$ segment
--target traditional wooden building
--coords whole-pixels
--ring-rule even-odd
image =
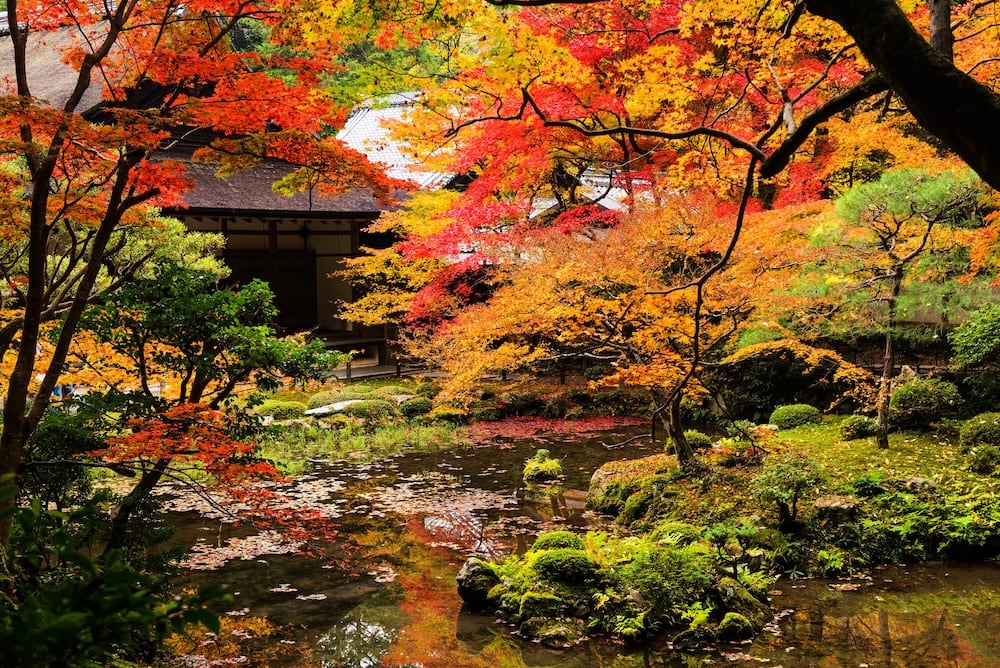
[[[218,232],[226,236],[225,261],[232,270],[231,281],[238,283],[257,278],[267,281],[274,292],[279,313],[278,325],[288,332],[308,330],[325,340],[330,347],[355,351],[355,360],[384,364],[389,357],[386,342],[392,333],[386,326],[363,326],[338,318],[338,304],[354,299],[352,286],[337,274],[346,258],[359,256],[362,247],[385,248],[394,241],[387,235],[366,232],[366,228],[388,207],[378,202],[370,192],[361,188],[333,198],[314,192],[302,192],[290,197],[274,192],[271,185],[292,169],[288,164],[273,160],[224,178],[216,176],[214,166],[189,160],[190,151],[181,151],[163,156],[184,161],[194,186],[185,194],[186,206],[164,212],[183,221],[193,231]],[[402,93],[356,109],[337,137],[384,167],[390,176],[413,183],[415,188],[444,188],[452,181],[451,175],[420,170],[399,144],[390,140],[383,121],[399,119],[416,97]],[[405,193],[398,193],[400,200],[405,200]]]

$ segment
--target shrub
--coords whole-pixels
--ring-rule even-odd
[[[494,421],[498,421],[504,418],[504,405],[498,401],[486,401],[475,404],[470,410],[470,415],[473,420],[487,422]]]
[[[459,425],[468,423],[468,414],[462,409],[450,406],[438,406],[430,411],[427,415],[429,419]]]
[[[289,389],[276,391],[267,398],[279,401],[292,401],[306,403],[311,399],[309,394],[300,390],[290,390]]]
[[[387,423],[398,414],[398,408],[396,402],[378,399],[365,399],[356,403],[350,404],[344,408],[342,412],[346,415],[362,419],[367,427],[372,427]]]
[[[411,418],[427,414],[433,409],[433,403],[432,399],[421,396],[417,396],[406,401],[399,405],[399,411],[404,417]]]
[[[964,453],[978,446],[1000,446],[1000,413],[992,412],[986,412],[978,415],[966,421],[959,430],[959,443]]]
[[[712,444],[712,440],[708,435],[696,430],[689,430],[684,432],[684,437],[690,447],[695,450],[711,448]]]
[[[434,382],[421,382],[414,388],[413,393],[419,396],[431,399],[434,399],[439,393],[441,389],[440,385]]]
[[[872,436],[877,432],[877,421],[869,416],[859,415],[852,415],[845,418],[840,425],[840,435],[845,440],[854,440],[867,437]]]
[[[583,584],[593,580],[598,570],[598,566],[583,550],[570,548],[558,548],[545,551],[538,555],[534,562],[534,568],[541,576],[550,581],[572,585]]]
[[[955,384],[936,378],[915,378],[897,387],[890,399],[890,419],[898,428],[925,430],[935,421],[953,414],[963,401]]]
[[[411,389],[400,385],[388,385],[376,388],[368,392],[367,396],[374,399],[382,399],[386,400],[397,401],[396,397],[413,395],[414,393]]]
[[[327,390],[319,392],[311,396],[308,401],[308,406],[310,409],[317,408],[344,401],[364,398],[364,393],[356,389],[350,388],[343,388],[336,390]]]
[[[887,492],[883,475],[879,472],[876,471],[864,474],[850,482],[853,493],[859,497],[870,498],[878,496]]]
[[[269,399],[261,403],[255,410],[256,414],[268,416],[281,420],[286,419],[294,419],[302,416],[307,407],[306,403],[295,401],[284,401]]]
[[[993,445],[980,445],[970,449],[968,458],[969,464],[968,469],[974,472],[987,475],[991,475],[995,473],[1000,465],[1000,447]]]
[[[568,548],[582,550],[585,545],[583,539],[578,535],[570,531],[564,530],[546,532],[538,536],[531,549],[533,551],[547,550],[561,548]]]
[[[788,452],[768,456],[761,473],[755,477],[752,483],[752,495],[763,502],[776,504],[779,512],[779,529],[784,533],[798,533],[802,528],[797,518],[799,501],[807,494],[814,491],[823,478],[818,469],[818,465],[807,457],[794,452]]]
[[[820,421],[821,413],[819,409],[807,404],[791,404],[776,407],[769,418],[769,423],[776,425],[782,429],[788,429]]]

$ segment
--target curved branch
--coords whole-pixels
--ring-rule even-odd
[[[624,125],[597,129],[587,127],[575,121],[555,120],[549,119],[530,94],[526,87],[522,91],[525,104],[529,105],[546,127],[561,127],[570,129],[589,137],[606,136],[626,133],[635,136],[641,136],[672,140],[678,140],[701,136],[707,136],[720,139],[734,147],[746,151],[753,157],[755,162],[765,160],[767,156],[754,144],[729,133],[709,127],[698,127],[678,132],[670,132]]]
[[[779,147],[769,156],[762,160],[759,171],[760,176],[766,178],[775,176],[785,168],[794,153],[812,133],[818,125],[864,100],[887,90],[889,84],[878,74],[868,77],[852,88],[824,103],[801,119],[795,131],[786,137]]]
[[[906,104],[909,111],[924,128],[939,138],[961,158],[985,181],[1000,190],[1000,134],[994,130],[1000,126],[1000,96],[956,67],[936,51],[916,30],[894,0],[805,0],[807,11],[838,23],[855,40],[865,57]]]

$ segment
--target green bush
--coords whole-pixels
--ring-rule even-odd
[[[936,378],[915,378],[897,387],[890,399],[890,420],[897,428],[924,430],[928,429],[932,423],[942,418],[952,416],[963,401],[955,384]]]
[[[420,396],[416,396],[406,401],[399,405],[399,411],[404,417],[411,418],[427,414],[433,409],[433,403],[432,399]]]
[[[599,567],[583,550],[570,548],[558,548],[544,551],[534,560],[534,568],[541,576],[550,581],[572,585],[584,584],[593,580]]]
[[[845,418],[840,425],[840,435],[845,440],[854,440],[867,437],[872,436],[877,432],[877,421],[869,416],[859,415],[852,415]]]
[[[562,548],[568,548],[580,550],[584,549],[585,545],[584,540],[578,535],[570,531],[564,530],[545,532],[538,536],[531,549],[533,551],[538,551]]]
[[[505,417],[503,404],[496,400],[480,402],[471,407],[470,412],[471,418],[476,421],[486,422],[495,421],[499,421]]]
[[[762,471],[752,480],[752,495],[762,502],[775,504],[779,512],[779,529],[784,533],[798,533],[803,528],[798,520],[798,504],[806,495],[815,494],[818,486],[824,480],[818,464],[810,459],[795,452],[790,451],[782,453],[769,455],[765,460]]]
[[[789,429],[807,424],[819,422],[821,417],[821,413],[819,409],[807,404],[791,404],[776,407],[771,414],[768,422],[775,425],[782,429]]]
[[[414,395],[415,393],[412,389],[401,385],[387,385],[373,389],[367,393],[367,397],[375,399],[382,399],[386,400],[397,401],[396,397]]]
[[[287,389],[277,391],[266,398],[278,401],[293,401],[297,402],[308,403],[310,396],[309,394],[300,390],[292,390]]]
[[[1000,447],[993,445],[980,445],[970,449],[968,457],[969,465],[968,467],[971,471],[982,474],[989,475],[995,474],[1000,463]]]
[[[319,392],[311,396],[308,401],[308,407],[311,409],[325,406],[343,401],[361,399],[365,397],[364,392],[354,388],[342,388],[335,390],[327,390]]]
[[[394,401],[390,401],[377,399],[367,399],[345,406],[342,413],[349,416],[362,419],[365,423],[366,427],[372,427],[387,423],[398,414],[398,406]]]
[[[431,420],[434,420],[459,425],[468,423],[468,415],[464,410],[451,406],[439,406],[432,409],[427,415]]]
[[[706,449],[712,447],[712,440],[708,435],[696,430],[689,430],[684,432],[684,437],[690,447],[695,450]]]
[[[959,430],[959,443],[964,453],[978,446],[1000,446],[1000,413],[992,412],[986,412],[978,415],[966,421]]]
[[[307,403],[296,401],[285,401],[269,399],[261,403],[255,410],[256,414],[272,417],[280,420],[300,418],[307,408]]]

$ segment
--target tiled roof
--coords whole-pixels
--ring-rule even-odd
[[[420,93],[399,93],[374,100],[354,110],[336,137],[353,148],[367,155],[371,162],[384,164],[388,175],[397,179],[414,182],[422,190],[441,188],[453,179],[453,174],[423,169],[419,160],[406,145],[391,137],[385,125],[386,121],[398,121],[403,119],[419,100]]]
[[[356,189],[335,197],[327,197],[314,192],[300,192],[290,197],[273,191],[272,184],[295,168],[285,162],[271,161],[243,170],[224,178],[215,176],[215,166],[192,161],[182,156],[164,155],[185,162],[188,175],[193,180],[193,187],[184,194],[190,212],[205,211],[235,215],[252,212],[266,211],[274,215],[287,214],[325,216],[338,216],[346,214],[359,214],[375,216],[380,212],[391,208],[377,201],[369,190]]]
[[[67,48],[75,45],[76,40],[72,27],[56,31],[43,33],[29,32],[26,54],[27,58],[26,64],[29,83],[33,95],[53,107],[62,109],[76,84],[78,74],[76,70],[63,62],[61,54]],[[16,83],[14,76],[13,42],[9,34],[0,36],[0,94],[16,94]],[[100,72],[95,70],[92,79],[93,83],[85,93],[77,110],[83,112],[91,109],[102,101],[102,87],[100,83]]]

